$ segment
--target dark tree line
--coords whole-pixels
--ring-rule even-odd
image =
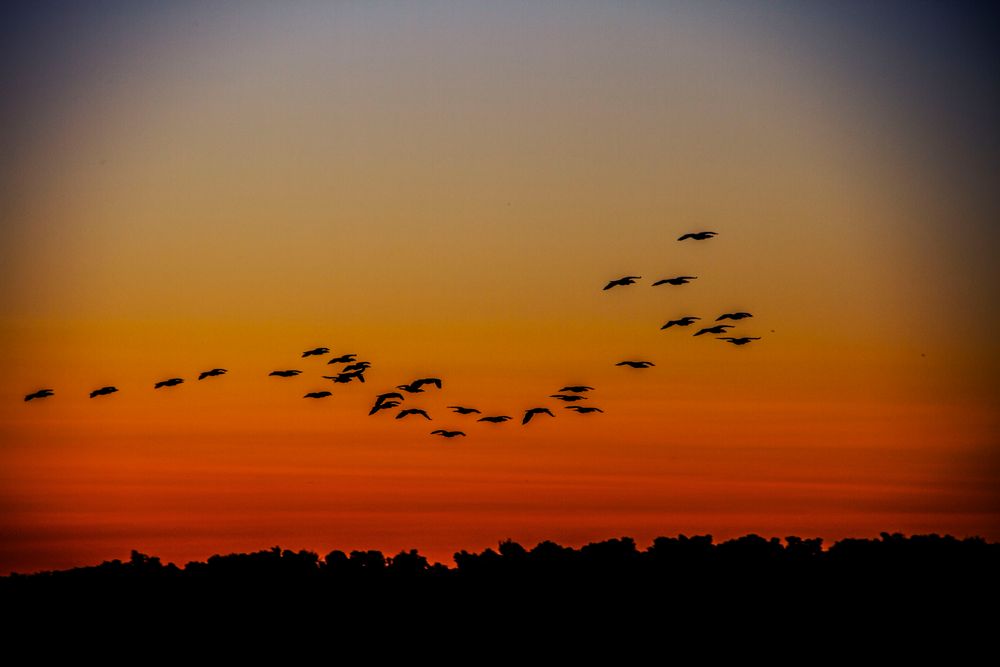
[[[821,539],[742,537],[718,543],[710,536],[659,537],[642,549],[628,536],[570,548],[546,540],[529,549],[509,539],[481,552],[459,551],[453,568],[431,563],[415,549],[388,556],[377,550],[326,553],[274,549],[215,556],[180,566],[134,551],[128,560],[111,560],[95,566],[0,578],[0,606],[14,622],[6,628],[8,636],[41,628],[114,627],[154,635],[159,643],[194,632],[216,636],[220,627],[242,628],[239,641],[245,641],[250,628],[260,635],[308,637],[369,638],[369,646],[380,647],[387,637],[454,637],[461,630],[489,636],[491,644],[529,636],[560,646],[615,637],[654,645],[661,641],[689,641],[696,636],[711,642],[758,641],[761,636],[794,636],[807,645],[879,640],[892,628],[908,641],[917,638],[978,646],[993,634],[995,601],[1000,593],[1000,543],[933,535],[907,536],[883,533],[879,539],[844,539],[825,549]]]
[[[995,573],[1000,563],[1000,545],[977,537],[962,539],[934,534],[910,536],[882,533],[879,539],[843,539],[824,550],[823,540],[794,537],[768,539],[752,534],[718,543],[710,536],[657,537],[648,548],[640,549],[632,538],[626,537],[591,543],[578,549],[544,541],[529,549],[509,539],[479,553],[462,550],[454,555],[455,567],[432,564],[415,549],[388,556],[377,550],[343,552],[336,549],[321,557],[315,552],[282,550],[278,547],[257,552],[210,556],[205,562],[188,562],[183,568],[133,550],[129,561],[113,560],[94,566],[24,575],[15,573],[0,579],[0,591],[97,581],[107,585],[124,584],[239,582],[304,582],[319,586],[405,585],[420,582],[443,586],[483,584],[496,581],[508,586],[520,582],[570,584],[603,582],[690,583],[724,580],[751,586],[766,579],[769,584],[793,581],[810,582],[877,579],[884,583],[918,576],[928,580],[962,580],[974,574]]]

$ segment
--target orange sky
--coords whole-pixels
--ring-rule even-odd
[[[504,538],[577,544],[627,534],[642,542],[660,534],[859,536],[899,530],[999,537],[997,393],[995,199],[980,197],[977,164],[996,155],[968,150],[936,113],[972,114],[988,104],[979,98],[941,110],[927,102],[937,78],[915,92],[902,85],[930,56],[907,44],[838,46],[836,30],[860,30],[789,8],[783,19],[755,10],[613,5],[484,5],[441,2],[412,7],[343,4],[292,11],[135,8],[77,19],[29,16],[23,21],[52,48],[10,46],[19,96],[2,109],[17,131],[0,173],[3,205],[0,336],[0,572],[65,567],[125,556],[133,548],[179,562],[222,552],[266,548],[419,550],[445,563],[456,549],[482,549]],[[443,377],[445,389],[406,400],[431,412],[434,422],[365,416],[374,394],[427,374]],[[763,339],[742,349],[659,325],[687,313],[710,319],[733,309],[755,313],[736,330]],[[300,359],[301,350],[323,345],[373,361],[366,385],[328,385],[324,359]],[[447,412],[454,402],[512,415],[543,403],[558,411],[558,419],[492,427]],[[575,415],[545,397],[567,383],[591,384],[602,415]],[[649,280],[683,274],[699,276],[690,286],[650,288]],[[608,279],[642,274],[641,285],[601,291]],[[469,437],[445,441],[428,435],[433,428],[463,428]],[[970,60],[962,94],[990,72]],[[712,241],[677,243],[681,232],[718,230]],[[648,372],[614,367],[628,357],[654,360]],[[90,400],[91,388],[117,384],[118,395]],[[226,376],[195,382],[198,370],[228,367]],[[24,394],[52,387],[54,398],[23,403]],[[305,370],[297,379],[266,377],[279,367]],[[188,382],[154,392],[152,383],[174,375]],[[329,400],[304,401],[304,392],[332,390]]]

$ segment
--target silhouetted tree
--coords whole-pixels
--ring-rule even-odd
[[[349,571],[349,560],[347,554],[339,550],[333,550],[324,557],[322,569],[328,574],[341,574]]]
[[[381,551],[375,550],[369,550],[367,551],[354,551],[350,552],[349,565],[352,571],[358,573],[370,576],[380,574],[385,570],[386,562],[385,558]]]
[[[498,572],[501,566],[502,556],[492,549],[486,548],[481,554],[471,553],[463,550],[454,554],[454,560],[459,572],[470,576],[485,575]]]
[[[633,539],[629,537],[624,537],[619,539],[614,539],[588,544],[581,548],[581,555],[584,562],[590,566],[608,570],[617,569],[626,569],[631,568],[638,558],[639,554]]]
[[[501,556],[506,559],[517,560],[523,560],[525,557],[527,552],[521,545],[508,538],[499,543],[498,550]]]
[[[411,577],[415,577],[423,573],[429,569],[429,564],[426,558],[420,555],[416,549],[411,549],[409,552],[403,551],[388,560],[386,567],[388,572],[396,576]]]

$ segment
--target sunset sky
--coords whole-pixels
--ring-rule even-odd
[[[28,3],[3,15],[0,57],[0,574],[92,564],[139,550],[179,564],[218,553],[269,548],[418,550],[449,565],[453,551],[548,539],[572,546],[627,534],[643,545],[656,535],[876,536],[881,530],[1000,538],[1000,346],[997,342],[1000,220],[1000,57],[997,10],[971,3],[456,2]],[[443,378],[444,388],[406,399],[435,418],[367,416],[374,395],[427,374]],[[762,339],[739,348],[662,323],[690,313],[708,320],[735,309],[754,313],[733,331]],[[316,345],[372,361],[366,384],[331,384],[325,359],[299,356]],[[548,396],[566,384],[594,385],[587,401],[605,414],[576,415]],[[445,409],[457,403],[517,418],[506,425],[481,424]],[[652,280],[684,274],[699,277],[689,285],[650,287]],[[546,405],[558,415],[519,425],[522,412]],[[640,284],[603,291],[608,279],[640,275]],[[681,233],[716,230],[715,240],[676,242]],[[429,435],[436,428],[462,429],[468,437],[447,440]],[[648,371],[615,367],[623,359],[651,359]],[[90,390],[114,384],[120,393],[90,400]],[[196,373],[214,366],[230,373],[198,382]],[[153,382],[176,376],[185,384],[153,391]],[[23,402],[26,393],[53,388],[52,398]],[[305,371],[294,379],[267,377],[286,367]],[[303,401],[303,393],[327,389],[331,398]]]

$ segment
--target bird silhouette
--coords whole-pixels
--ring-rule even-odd
[[[400,419],[404,418],[409,415],[420,415],[424,417],[428,420],[432,420],[431,419],[424,409],[412,408],[402,410],[396,415],[395,419]]]
[[[678,276],[678,277],[662,279],[653,283],[652,286],[657,286],[665,284],[674,285],[681,285],[688,284],[692,280],[697,279],[697,276]]]
[[[336,357],[334,357],[328,360],[327,364],[344,363],[350,363],[354,362],[357,355],[355,354],[346,354]]]
[[[687,233],[683,235],[676,240],[683,241],[687,239],[700,240],[704,240],[709,239],[717,235],[717,232],[711,231],[701,231],[703,232],[691,233]]]
[[[554,417],[554,414],[547,408],[533,408],[526,410],[522,420],[522,425],[526,425],[535,415],[542,414],[547,414],[551,417]]]
[[[184,382],[184,380],[180,378],[171,378],[166,380],[154,383],[154,389],[158,389],[164,387],[170,387],[178,385]]]
[[[583,396],[575,395],[570,395],[556,394],[554,395],[550,395],[550,397],[555,398],[562,401],[569,402],[573,402],[583,400],[587,400],[587,398]]]
[[[565,406],[565,409],[577,411],[580,414],[587,414],[597,412],[601,413],[605,412],[601,409],[596,407],[572,406]]]
[[[614,287],[619,286],[625,286],[634,284],[636,280],[641,279],[641,276],[626,276],[619,279],[609,281],[603,290],[608,290]]]
[[[569,391],[570,392],[580,393],[590,391],[595,387],[579,385],[575,386],[565,386],[559,390],[560,393]]]
[[[317,392],[310,392],[304,395],[304,398],[312,398],[317,399],[327,397],[333,394],[329,391],[319,391]]]
[[[49,397],[54,395],[54,390],[50,389],[41,389],[25,396],[24,399],[25,402],[30,401],[36,399],[40,399]]]
[[[297,376],[303,372],[300,370],[278,370],[276,371],[272,371],[268,376],[291,377]]]
[[[450,431],[442,429],[439,429],[431,432],[432,435],[440,435],[446,438],[452,438],[458,436],[466,436],[465,432],[459,431]]]
[[[105,386],[90,392],[90,398],[95,398],[93,397],[108,395],[119,391],[116,387],[112,386]]]
[[[725,333],[727,329],[734,328],[733,325],[717,325],[701,329],[693,335],[698,336],[705,334],[720,334]]]
[[[316,356],[323,355],[329,353],[329,348],[323,347],[318,347],[313,349],[305,351],[301,354],[303,358],[311,356]]]
[[[369,412],[369,416],[373,415],[378,411],[390,409],[398,406],[401,404],[399,401],[385,400],[387,401],[376,402]]]
[[[397,407],[404,398],[403,395],[397,392],[388,392],[377,395],[373,406],[369,413],[371,415],[380,410],[389,407]]]
[[[342,372],[364,371],[371,367],[371,363],[367,361],[362,361],[350,364],[344,367]]]
[[[671,320],[664,324],[660,329],[663,330],[669,328],[673,326],[682,326],[686,327],[692,324],[696,321],[701,319],[700,317],[692,316],[686,316],[675,320]]]
[[[325,379],[329,379],[337,383],[347,383],[354,379],[356,379],[363,383],[365,382],[363,371],[359,370],[358,371],[348,372],[342,372],[335,376],[321,376]]]
[[[652,362],[646,361],[622,361],[615,364],[617,366],[627,366],[632,368],[641,369],[648,368],[656,365]]]
[[[478,419],[477,421],[481,422],[498,423],[503,423],[513,418],[505,415],[499,415],[497,416],[486,416]]]
[[[410,393],[420,393],[424,391],[422,387],[427,384],[434,384],[438,389],[442,389],[442,381],[438,378],[423,378],[421,379],[417,379],[408,384],[396,386],[397,388]]]
[[[213,368],[213,369],[206,371],[201,372],[198,377],[199,381],[209,377],[219,376],[227,373],[227,369],[217,368]]]
[[[715,321],[720,321],[728,319],[736,321],[744,319],[753,317],[752,314],[745,312],[736,312],[734,313],[726,313],[719,316]]]
[[[746,345],[752,341],[756,340],[760,340],[760,337],[720,337],[717,339],[726,341],[738,346]]]
[[[475,413],[482,414],[478,409],[465,407],[455,405],[457,406],[446,406],[450,409],[459,414],[465,415]]]

